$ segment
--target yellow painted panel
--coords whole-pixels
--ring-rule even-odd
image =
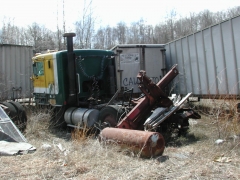
[[[50,84],[53,85],[54,85],[54,74],[53,59],[53,55],[52,53],[50,54],[45,54],[34,57],[33,60],[35,62],[43,62],[44,65],[43,66],[44,71],[43,74],[33,78],[34,82],[33,81],[34,87],[43,87],[48,88]]]
[[[45,61],[45,65],[44,69],[45,67],[45,71],[46,85],[47,85],[51,83],[51,84],[54,83],[54,79],[53,66],[53,59],[48,59]]]
[[[34,87],[46,87],[45,78],[45,76],[37,76],[39,77],[34,77],[33,79],[33,83]]]

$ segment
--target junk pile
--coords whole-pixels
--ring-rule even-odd
[[[9,117],[6,112],[8,112],[8,107],[4,106],[5,105],[0,104],[0,156],[8,156],[15,155],[26,154],[32,152],[33,152],[37,149],[30,144],[29,144],[24,136],[12,121]]]

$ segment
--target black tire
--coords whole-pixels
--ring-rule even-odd
[[[110,105],[108,106],[107,106],[100,110],[99,115],[99,123],[101,124],[105,123],[109,126],[111,127],[115,127],[117,124],[119,120],[119,119],[123,113],[124,112],[121,107],[114,105]]]
[[[8,107],[9,112],[7,113],[9,117],[18,128],[20,128],[17,126],[21,124],[19,120],[18,113],[18,111],[11,103],[7,102],[1,102],[1,104],[7,107]]]
[[[17,110],[11,103],[7,102],[2,102],[0,103],[4,105],[4,106],[8,107],[8,108],[10,112],[9,115],[10,113],[12,117],[12,115],[17,115]]]
[[[12,101],[8,102],[13,105],[17,111],[18,116],[18,120],[19,124],[17,125],[20,130],[23,131],[26,129],[27,121],[27,117],[26,112],[24,108],[19,102]]]

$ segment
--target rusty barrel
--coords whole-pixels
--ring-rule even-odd
[[[117,128],[106,128],[101,131],[101,132],[99,136],[99,141],[103,141],[109,143],[115,143],[119,144],[122,148],[127,148],[134,152],[134,153],[147,158],[154,157],[162,155],[165,147],[165,142],[163,137],[160,133],[136,130],[125,129]]]

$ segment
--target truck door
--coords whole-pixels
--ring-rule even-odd
[[[44,65],[44,59],[40,58],[42,59],[35,59],[34,63],[33,64],[33,69],[34,79],[33,83],[34,87],[34,93],[46,93],[46,89],[45,84],[46,84],[45,80]]]
[[[54,81],[53,60],[52,58],[46,58],[45,63],[45,85],[47,89],[46,93],[47,92],[49,94],[55,94],[54,89],[55,91],[54,85]]]
[[[34,60],[33,68],[34,78],[34,93],[55,94],[54,93],[54,82],[53,63],[53,59],[48,56],[46,56]]]

